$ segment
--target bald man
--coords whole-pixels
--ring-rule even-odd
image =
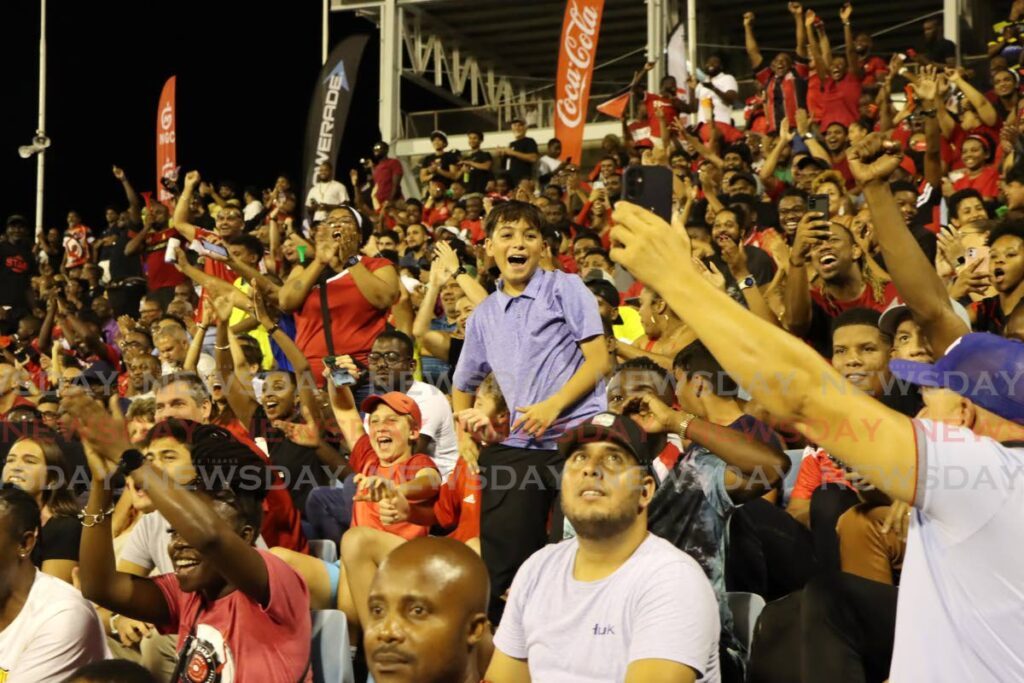
[[[491,638],[487,618],[489,583],[486,567],[480,557],[464,544],[451,538],[421,537],[400,545],[387,556],[377,571],[369,595],[369,619],[364,632],[364,646],[370,671],[377,683],[479,683],[486,661],[481,664],[482,655],[489,659]]]

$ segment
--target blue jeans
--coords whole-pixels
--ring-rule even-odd
[[[309,492],[306,504],[306,520],[311,528],[310,540],[321,539],[332,540],[340,546],[340,538],[351,525],[353,500],[356,490],[354,475],[350,474],[345,480],[332,487],[318,487]]]

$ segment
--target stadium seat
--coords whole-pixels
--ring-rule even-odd
[[[346,616],[341,610],[317,610],[312,612],[312,645],[311,650],[313,677],[314,683],[356,683],[352,660]]]
[[[784,480],[784,493],[783,500],[784,504],[788,503],[790,495],[796,483],[798,474],[803,457],[804,449],[792,449],[784,451],[791,461],[791,467]]]
[[[727,592],[726,596],[730,610],[732,614],[734,623],[734,633],[749,651],[752,643],[755,626],[758,618],[766,603],[763,597],[755,593],[743,592]]]
[[[334,562],[338,560],[337,544],[331,540],[309,540],[310,554],[326,562]]]

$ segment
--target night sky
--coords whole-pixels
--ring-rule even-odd
[[[270,185],[280,172],[298,179],[304,130],[311,89],[320,68],[321,34],[321,2],[310,0],[268,5],[232,0],[180,0],[174,3],[113,0],[85,3],[49,0],[47,133],[54,142],[47,153],[45,225],[65,226],[66,211],[78,208],[88,225],[103,229],[103,208],[110,202],[123,203],[123,193],[111,174],[112,164],[122,165],[139,191],[152,190],[155,183],[155,133],[157,100],[166,77],[177,74],[177,153],[183,172],[197,167],[206,179],[233,179],[240,184]],[[0,121],[0,168],[5,189],[0,194],[0,215],[23,213],[34,223],[35,161],[18,157],[17,146],[29,143],[36,127],[38,72],[38,0],[7,0],[0,28],[0,84],[4,111]],[[364,58],[338,166],[342,176],[377,138],[377,39],[373,37]],[[376,32],[373,24],[349,14],[331,13],[332,42],[356,32]]]

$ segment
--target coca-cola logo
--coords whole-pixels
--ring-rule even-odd
[[[578,2],[573,0],[568,11],[568,24],[563,32],[563,41],[562,52],[569,62],[565,75],[565,79],[557,98],[556,110],[559,121],[567,127],[574,128],[581,125],[585,112],[585,98],[588,93],[593,60],[595,55],[599,16],[598,11],[592,7],[584,7],[581,12]]]
[[[171,103],[168,101],[162,109],[160,115],[160,124],[162,130],[167,131],[173,126],[173,109]]]

